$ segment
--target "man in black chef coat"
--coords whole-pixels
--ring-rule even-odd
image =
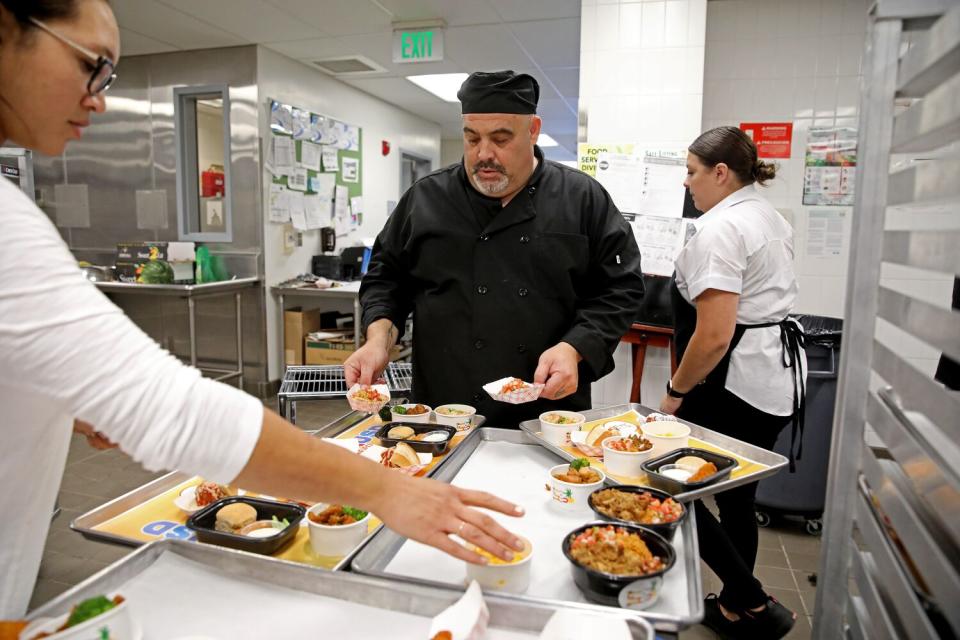
[[[444,168],[418,181],[405,193],[377,239],[360,291],[366,344],[345,362],[347,383],[369,383],[380,375],[411,311],[415,320],[413,400],[433,406],[448,403],[470,404],[487,417],[488,425],[513,427],[550,409],[584,409],[590,406],[590,383],[613,370],[612,352],[635,318],[643,292],[639,251],[630,229],[605,190],[588,175],[545,159],[536,144],[542,121],[535,115],[540,88],[532,76],[505,71],[471,74],[459,91],[463,114],[464,152],[463,163]],[[493,401],[481,386],[507,376],[546,384],[538,402],[514,405]]]

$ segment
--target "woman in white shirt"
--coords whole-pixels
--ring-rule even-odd
[[[393,530],[473,563],[484,559],[449,538],[453,533],[506,559],[522,544],[489,516],[470,507],[477,506],[516,516],[523,510],[490,495],[408,477],[303,433],[241,391],[205,378],[163,350],[85,279],[50,219],[10,182],[0,177],[0,457],[0,511],[7,520],[0,529],[0,619],[21,617],[32,592],[65,461],[73,423],[91,425],[149,469],[181,469],[221,483],[231,482],[262,493],[349,504],[374,512]],[[104,92],[113,80],[119,53],[119,29],[107,0],[0,0],[0,143],[9,142],[52,156],[62,153],[69,138],[80,138],[92,115],[106,110]]]
[[[736,127],[718,127],[704,133],[689,147],[686,184],[697,208],[705,213],[694,223],[695,232],[676,259],[673,292],[676,340],[680,365],[668,384],[660,410],[767,449],[772,449],[781,430],[794,420],[794,430],[801,424],[805,367],[801,326],[788,318],[799,292],[793,269],[792,228],[753,186],[775,177],[775,166],[759,161],[753,141]],[[758,536],[754,512],[755,482],[716,495],[720,521],[698,500],[696,510],[701,556],[724,583],[720,596],[708,596],[704,623],[728,638],[780,638],[791,629],[796,616],[763,591],[762,585],[752,574],[757,552]]]

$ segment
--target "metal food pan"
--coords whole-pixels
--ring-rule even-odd
[[[314,635],[311,630],[321,629],[332,637],[371,637],[371,629],[381,637],[426,639],[431,618],[459,599],[460,591],[426,586],[400,585],[379,579],[338,572],[321,572],[303,565],[272,560],[224,548],[166,540],[148,544],[30,613],[29,619],[63,614],[79,601],[101,594],[118,593],[126,598],[133,617],[148,639],[185,637],[200,633],[224,637],[249,637],[269,626],[282,636],[299,634]],[[535,639],[554,611],[548,606],[485,594],[490,620],[486,637],[492,640]],[[641,619],[627,620],[634,640],[654,640],[654,630]],[[290,615],[303,611],[296,619]]]
[[[775,474],[788,463],[787,457],[678,418],[675,420],[690,427],[690,436],[721,448],[735,455],[760,464],[765,468],[753,473],[737,477],[733,477],[673,496],[677,501],[686,502],[725,491],[738,486],[755,482]],[[635,403],[612,406],[605,408],[581,411],[588,422],[619,416],[632,410],[645,417],[656,410]],[[566,460],[572,460],[583,455],[574,455],[549,442],[539,435],[540,427],[540,420],[529,420],[520,423],[520,428],[540,445]],[[620,484],[616,479],[608,476],[608,480],[613,484]]]
[[[631,611],[589,603],[575,585],[569,561],[563,556],[561,545],[565,536],[582,524],[597,520],[589,510],[574,514],[556,509],[545,485],[549,478],[549,469],[557,464],[557,458],[521,431],[508,429],[482,428],[458,447],[434,478],[445,482],[460,483],[467,488],[481,489],[522,505],[527,514],[519,520],[500,516],[499,521],[516,533],[530,539],[533,544],[531,585],[523,595],[504,594],[505,598],[554,607],[606,613],[619,612],[646,618],[660,630],[675,632],[698,622],[704,615],[695,516],[692,510],[672,542],[678,556],[675,566],[665,575],[660,598],[652,607],[641,612]],[[406,584],[463,588],[465,564],[418,543],[411,542],[387,529],[381,529],[353,558],[350,570],[369,576],[392,579]]]

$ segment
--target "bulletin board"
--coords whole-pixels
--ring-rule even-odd
[[[359,227],[363,217],[363,177],[362,128],[279,101],[270,99],[270,138],[265,143],[265,167],[269,174],[268,192],[269,220],[276,223],[292,223],[299,231],[333,226],[340,237]]]

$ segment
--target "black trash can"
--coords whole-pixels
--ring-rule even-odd
[[[760,482],[756,497],[757,523],[764,527],[769,524],[772,516],[777,514],[801,516],[805,519],[807,532],[818,536],[822,531],[822,516],[824,508],[839,364],[840,343],[842,331],[842,320],[823,316],[795,315],[796,319],[802,324],[807,338],[806,351],[808,368],[802,458],[796,462],[796,470],[792,473],[787,469]],[[788,456],[792,429],[788,427],[781,432],[774,449],[778,453]]]

